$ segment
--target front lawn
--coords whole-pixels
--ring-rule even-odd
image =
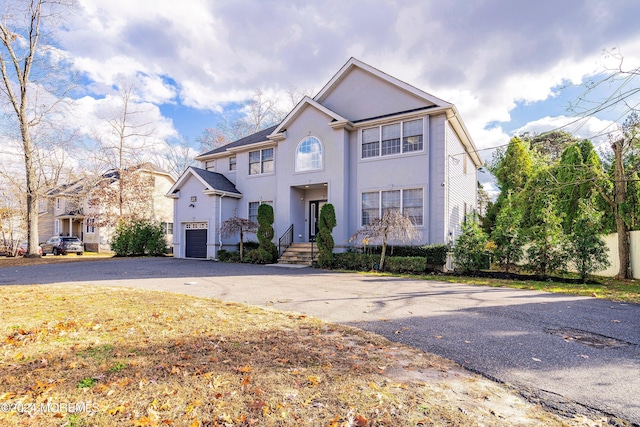
[[[505,387],[462,370],[450,361],[390,342],[378,336],[355,329],[332,325],[301,315],[163,292],[109,287],[48,285],[48,286],[0,286],[0,298],[3,306],[0,327],[0,424],[4,426],[348,426],[505,425],[596,425],[582,418],[574,419],[559,418],[526,401]]]

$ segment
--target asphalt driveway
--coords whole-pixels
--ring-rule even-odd
[[[157,259],[113,259],[12,268],[0,268],[0,285],[21,284],[82,283],[100,285],[137,287],[169,291],[239,302],[308,314],[333,322],[352,325],[453,360],[471,370],[518,388],[524,395],[562,411],[585,413],[593,411],[613,415],[640,426],[640,306],[581,297],[518,290],[364,275],[335,273],[309,268],[295,269],[267,266],[227,264],[204,261],[161,258]]]

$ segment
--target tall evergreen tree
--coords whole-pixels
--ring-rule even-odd
[[[610,265],[607,252],[607,246],[600,236],[601,226],[601,218],[602,214],[598,212],[590,201],[580,201],[578,207],[579,211],[573,222],[573,231],[567,243],[567,252],[568,258],[572,261],[582,280],[585,281],[587,275],[596,271],[604,269]]]
[[[500,265],[508,272],[511,265],[521,260],[523,253],[523,246],[524,242],[522,230],[521,229],[522,215],[521,211],[517,209],[511,193],[509,193],[504,201],[503,206],[497,217],[495,228],[491,236],[496,248],[494,252]]]
[[[566,242],[566,238],[562,228],[562,220],[561,216],[557,215],[555,205],[556,201],[554,196],[548,196],[548,197],[542,208],[537,211],[532,213],[535,225],[530,228],[528,236],[529,244],[527,251],[528,264],[530,269],[543,276],[547,276],[552,273],[562,268],[566,265],[566,255],[564,250]]]

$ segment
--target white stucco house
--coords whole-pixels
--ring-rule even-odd
[[[352,57],[328,82],[314,98],[306,97],[277,125],[196,157],[201,166],[189,168],[176,182],[167,194],[174,202],[174,257],[217,258],[218,249],[232,250],[239,238],[221,239],[219,232],[220,223],[233,215],[256,220],[258,206],[262,203],[272,204],[275,215],[275,241],[293,227],[293,242],[314,241],[320,207],[327,202],[334,204],[337,220],[333,235],[337,250],[343,250],[350,245],[349,238],[372,218],[380,217],[385,209],[397,208],[409,215],[422,234],[422,241],[413,244],[447,243],[456,238],[465,215],[477,206],[477,172],[482,161],[455,106],[410,85]]]

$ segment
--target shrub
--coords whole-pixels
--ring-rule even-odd
[[[165,254],[167,250],[163,227],[160,223],[155,223],[145,220],[120,221],[111,241],[111,249],[115,252],[116,256],[139,256],[143,255],[156,256],[160,256]]]
[[[274,221],[274,214],[272,206],[265,204],[261,204],[258,209],[258,225],[257,236],[260,245],[258,249],[259,255],[255,262],[266,264],[267,263],[271,263],[277,260],[278,250],[272,240],[274,236],[274,230],[272,225]]]
[[[420,274],[424,272],[426,268],[426,261],[424,257],[387,257],[385,265],[385,271],[397,273]]]
[[[352,252],[342,253],[334,254],[333,268],[356,271],[370,271],[375,270],[381,258],[376,254],[361,254]],[[387,257],[385,264],[385,271],[396,273],[404,273],[419,274],[424,272],[426,265],[424,257]]]
[[[436,244],[432,245],[427,245],[420,247],[424,252],[425,261],[427,265],[434,266],[441,266],[445,265],[447,260],[447,256],[450,250],[450,246],[443,244]]]
[[[332,231],[336,224],[335,210],[332,204],[327,203],[322,206],[319,217],[318,226],[319,229],[316,238],[318,249],[318,260],[319,266],[324,268],[333,266],[333,256],[334,240],[332,236]]]
[[[239,252],[230,252],[226,250],[222,249],[218,250],[218,260],[221,262],[239,262],[240,260]]]
[[[465,272],[474,272],[486,267],[488,260],[485,247],[487,242],[487,236],[481,228],[477,219],[477,215],[473,214],[462,224],[462,232],[455,244],[454,249],[455,265],[456,269]]]

